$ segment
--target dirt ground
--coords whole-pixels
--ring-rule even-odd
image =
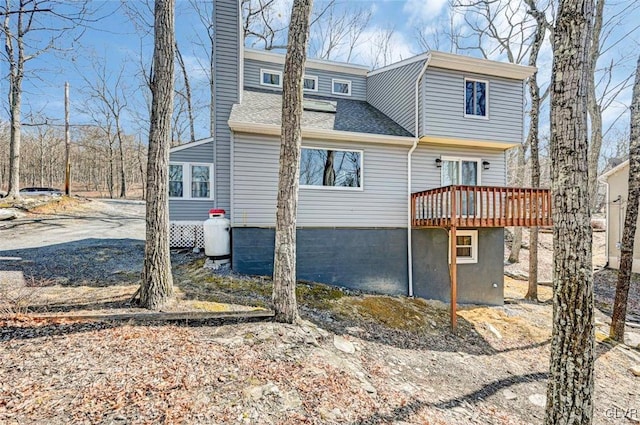
[[[593,251],[594,287],[595,299],[597,307],[610,315],[614,299],[617,279],[617,270],[605,269],[606,261],[606,232],[596,229],[593,234]],[[541,232],[539,236],[539,245],[538,256],[539,266],[538,270],[540,283],[550,285],[552,277],[553,246],[552,233],[548,232]],[[520,262],[511,264],[507,260],[510,253],[511,243],[508,237],[505,246],[505,275],[521,280],[528,280],[529,244],[529,233],[525,230],[523,234],[523,248],[520,253]],[[640,325],[640,275],[633,273],[628,304],[628,319]]]
[[[0,271],[10,267],[14,276],[28,269],[32,273],[23,288],[24,307],[33,313],[4,315],[0,324],[0,423],[111,423],[393,424],[539,424],[543,421],[551,328],[551,289],[540,286],[540,304],[523,301],[526,282],[505,278],[505,305],[501,307],[464,306],[459,312],[457,335],[450,332],[447,306],[440,302],[356,293],[321,285],[300,282],[297,289],[304,325],[290,326],[254,319],[159,322],[70,320],[67,315],[112,312],[140,312],[127,304],[137,285],[135,270],[94,280],[107,269],[100,261],[82,263],[65,262],[51,283],[37,268],[40,255],[56,257],[54,247],[31,247],[28,234],[24,243],[19,236],[10,250],[0,252],[0,258],[17,257],[29,260],[0,260]],[[192,253],[175,252],[173,256],[177,300],[170,310],[220,311],[268,307],[271,290],[270,279],[215,273],[203,267],[204,259]],[[595,389],[595,424],[640,423],[640,385],[629,369],[640,364],[640,351],[607,340],[606,296],[597,310],[597,349]],[[114,250],[104,258],[132,256],[138,241],[130,236],[134,248]],[[58,225],[40,228],[43,238]],[[14,230],[0,228],[0,239]],[[70,236],[70,245],[83,241]],[[31,249],[53,249],[30,254]],[[35,318],[45,313],[57,317]],[[28,229],[39,222],[17,227]],[[630,331],[640,333],[632,322]]]

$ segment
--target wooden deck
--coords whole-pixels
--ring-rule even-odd
[[[439,227],[448,228],[465,227],[476,228],[480,227],[537,226],[552,226],[551,205],[551,194],[549,189],[453,185],[415,193],[411,195],[412,223],[413,228]]]

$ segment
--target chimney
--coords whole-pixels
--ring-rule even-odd
[[[241,0],[214,0],[214,107],[215,119],[213,135],[214,139],[215,188],[214,197],[215,207],[230,211],[230,147],[231,133],[227,123],[233,105],[240,102],[242,93],[243,57],[243,39],[241,23],[242,17]]]

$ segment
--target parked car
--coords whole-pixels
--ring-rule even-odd
[[[28,187],[20,189],[20,195],[25,196],[61,196],[62,192],[58,189],[42,187]]]

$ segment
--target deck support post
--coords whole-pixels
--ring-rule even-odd
[[[451,285],[450,304],[451,325],[453,334],[457,332],[457,259],[456,236],[456,227],[452,226],[449,233],[450,241],[450,275]]]

